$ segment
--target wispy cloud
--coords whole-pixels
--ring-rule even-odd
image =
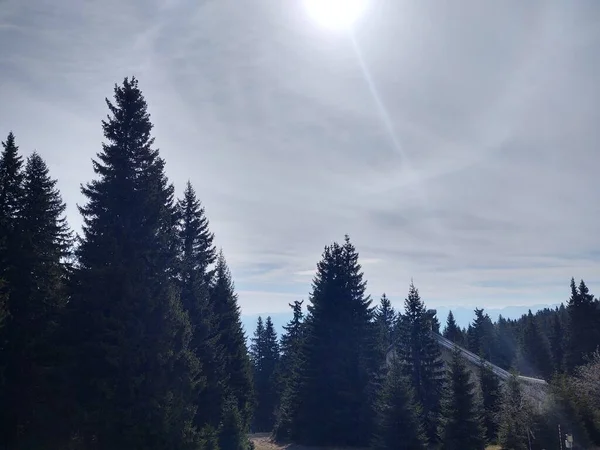
[[[597,168],[600,162],[600,89],[597,82],[600,76],[600,6],[593,2],[485,2],[466,0],[459,9],[447,2],[374,0],[355,37],[373,86],[369,86],[351,39],[344,35],[326,32],[308,23],[299,1],[231,0],[78,1],[4,0],[0,3],[0,134],[13,129],[24,151],[39,150],[47,159],[69,206],[69,220],[76,228],[81,224],[74,205],[82,200],[77,186],[93,177],[90,161],[102,142],[100,122],[107,112],[102,98],[111,95],[112,85],[128,75],[137,75],[150,105],[158,145],[167,161],[168,174],[180,190],[189,177],[199,192],[215,233],[230,262],[245,313],[286,312],[290,301],[307,297],[315,266],[325,245],[349,232],[361,255],[370,290],[376,298],[384,291],[399,303],[412,276],[429,303],[493,306],[560,301],[567,296],[569,277],[582,277],[600,292],[600,239],[596,229],[600,214]],[[374,86],[398,142],[394,143],[372,96]]]

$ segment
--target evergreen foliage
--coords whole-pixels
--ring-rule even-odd
[[[553,316],[552,327],[550,331],[549,341],[553,364],[556,371],[561,372],[564,366],[564,348],[565,344],[564,340],[565,330],[561,318],[559,314],[554,314]]]
[[[440,402],[444,380],[444,368],[439,347],[437,343],[431,334],[431,318],[426,309],[424,304],[419,295],[417,288],[411,282],[407,299],[405,301],[405,312],[401,319],[397,349],[398,357],[415,393],[416,398],[421,407],[424,426],[427,437],[431,444],[437,440],[437,430],[439,422]]]
[[[396,314],[390,300],[388,298],[384,293],[380,299],[380,303],[375,310],[374,317],[378,335],[378,346],[380,350],[382,364],[385,360],[385,356],[388,350],[394,341],[394,333],[396,318]]]
[[[478,399],[475,392],[475,383],[471,380],[471,376],[459,352],[455,350],[449,365],[449,374],[443,402],[440,435],[443,450],[460,450],[464,449],[483,450],[485,446],[485,439],[484,430],[481,420],[481,407],[478,403]]]
[[[584,281],[581,281],[577,288],[574,279],[571,279],[571,296],[567,303],[567,308],[569,320],[569,336],[567,344],[567,352],[566,356],[567,364],[567,369],[572,372],[578,366],[583,365],[586,361],[586,357],[591,355],[600,345],[600,310],[599,302],[591,295]]]
[[[218,435],[218,442],[219,450],[248,450],[248,443],[245,431],[245,427],[242,416],[238,408],[239,400],[232,396],[225,400],[223,411],[221,425]]]
[[[13,198],[12,217],[7,214],[11,243],[10,263],[5,278],[8,289],[6,305],[8,316],[2,335],[1,359],[6,366],[2,378],[7,387],[1,394],[3,418],[0,429],[5,446],[18,448],[39,445],[42,438],[47,446],[56,429],[56,422],[52,421],[56,394],[51,381],[57,377],[55,336],[61,311],[65,301],[65,279],[68,271],[64,261],[70,248],[71,238],[64,216],[65,206],[45,163],[37,153],[33,153],[27,160],[25,171],[15,178],[22,183],[19,189],[20,195]]]
[[[64,216],[66,207],[42,157],[34,151],[24,162],[11,132],[0,151],[0,448],[8,450],[64,449],[81,450],[123,449],[250,450],[247,431],[273,431],[276,438],[314,445],[363,446],[372,444],[375,449],[440,447],[477,449],[496,440],[505,448],[556,448],[557,428],[574,435],[578,445],[588,449],[600,445],[600,301],[592,295],[584,281],[571,280],[571,298],[556,308],[546,308],[511,321],[500,316],[496,324],[479,308],[467,333],[449,313],[443,335],[496,365],[548,381],[549,396],[534,404],[528,388],[514,376],[500,389],[498,378],[485,362],[477,375],[481,390],[478,394],[462,360],[453,355],[447,388],[437,339],[440,326],[434,310],[427,310],[412,282],[402,315],[395,312],[385,293],[378,307],[372,309],[356,250],[349,240],[327,246],[317,267],[306,318],[299,300],[290,305],[294,313],[279,343],[271,319],[259,320],[249,355],[233,280],[222,252],[218,255],[205,211],[189,181],[177,203],[165,173],[165,164],[154,145],[147,105],[135,78],[125,79],[106,103],[110,114],[103,123],[104,145],[92,163],[96,178],[83,186],[83,231],[75,248]],[[390,347],[397,356],[384,365]]]
[[[256,397],[256,406],[254,412],[254,419],[252,428],[254,432],[264,432],[273,430],[275,422],[275,413],[278,402],[278,388],[276,378],[280,355],[279,345],[271,318],[268,316],[264,325],[261,317],[259,317],[251,348],[254,369],[253,373],[254,383],[254,389]]]
[[[74,378],[72,385],[73,400],[77,407],[73,412],[72,420],[85,446],[101,449],[177,449],[196,448],[198,441],[193,425],[195,406],[200,377],[199,362],[190,348],[192,332],[188,316],[181,304],[174,281],[177,254],[176,213],[172,190],[164,172],[164,162],[153,147],[152,128],[146,102],[135,78],[126,78],[121,86],[114,86],[114,101],[105,100],[111,113],[102,123],[106,142],[93,164],[97,178],[81,188],[87,204],[79,208],[84,220],[83,235],[77,252],[79,267],[76,273],[73,297],[69,304],[68,333],[71,347],[68,370]]]
[[[302,351],[304,339],[304,315],[302,309],[303,301],[296,301],[292,304],[289,304],[293,311],[293,317],[289,323],[284,327],[284,333],[281,338],[281,358],[278,373],[278,385],[280,400],[279,407],[277,412],[274,433],[275,438],[279,440],[288,439],[291,435],[291,427],[294,421],[294,413],[298,402],[302,394],[300,390],[300,371],[302,367]]]
[[[553,371],[552,357],[545,337],[541,334],[530,310],[526,318],[525,325],[522,332],[520,350],[518,358],[518,365],[521,373],[528,376],[532,376],[544,379],[549,379]]]
[[[208,220],[192,186],[188,180],[182,198],[177,202],[178,219],[177,230],[179,249],[178,253],[179,271],[178,281],[182,305],[189,317],[192,333],[190,349],[201,363],[204,386],[199,386],[194,423],[198,431],[207,426],[211,429],[218,428],[224,400],[224,383],[225,373],[222,348],[219,344],[219,337],[217,320],[209,294],[210,281],[214,273],[212,266],[216,260],[216,250],[213,243],[214,235],[210,232]]]
[[[517,378],[513,375],[504,386],[504,390],[500,416],[499,441],[503,449],[510,450],[528,450],[529,434],[534,422],[534,414],[533,409],[524,394]]]
[[[496,353],[496,339],[494,326],[488,314],[485,313],[483,309],[475,308],[475,318],[472,325],[469,326],[467,337],[468,349],[472,352],[491,362],[496,362],[497,358]]]
[[[306,445],[334,445],[363,446],[368,444],[372,431],[372,416],[373,396],[370,389],[370,375],[376,368],[374,359],[376,334],[372,322],[373,312],[370,299],[365,296],[365,284],[355,248],[346,235],[344,244],[335,243],[325,248],[322,259],[318,264],[305,325],[305,334],[300,372],[300,383],[294,398],[302,398],[292,413],[291,438]]]
[[[376,450],[418,450],[427,448],[427,439],[421,421],[421,411],[415,400],[410,383],[404,376],[399,362],[396,358],[388,373],[376,407],[376,425],[372,448]]]
[[[249,429],[254,401],[252,374],[252,368],[240,315],[240,310],[237,300],[237,296],[231,274],[222,251],[217,256],[215,272],[210,288],[210,301],[213,306],[216,318],[218,337],[218,347],[222,349],[223,363],[223,372],[226,378],[225,398],[235,399],[237,411],[240,415],[243,434]]]
[[[464,336],[462,331],[456,322],[452,311],[450,311],[447,317],[447,321],[443,332],[443,336],[448,339],[457,344],[462,346],[464,343]]]
[[[481,391],[481,395],[483,412],[483,425],[484,425],[486,441],[490,443],[496,442],[498,433],[498,421],[502,397],[502,393],[499,379],[492,371],[488,364],[482,362],[479,374],[479,383]]]
[[[512,367],[516,357],[517,347],[518,345],[516,336],[514,323],[507,320],[500,316],[496,324],[497,348],[496,359],[495,363],[506,370],[508,370]]]

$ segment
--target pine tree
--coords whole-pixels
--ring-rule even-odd
[[[528,450],[528,435],[533,424],[533,420],[534,415],[531,406],[522,391],[522,389],[517,378],[513,375],[507,382],[504,389],[500,415],[499,442],[503,449],[518,450]]]
[[[246,338],[241,321],[240,311],[231,274],[222,251],[217,258],[215,273],[210,288],[210,298],[215,314],[219,339],[218,346],[222,349],[224,362],[224,373],[226,374],[225,387],[226,396],[235,399],[237,411],[240,415],[242,434],[246,433],[250,424],[254,399],[251,363],[246,342]]]
[[[173,185],[169,185],[164,170],[164,162],[153,147],[152,128],[146,102],[135,78],[125,79],[121,86],[114,85],[114,101],[105,100],[111,113],[102,123],[106,142],[93,164],[98,178],[81,188],[88,202],[79,208],[84,220],[83,235],[78,251],[79,268],[76,273],[73,297],[69,304],[68,339],[73,345],[69,358],[75,409],[72,416],[73,424],[86,447],[93,445],[98,449],[184,449],[197,447],[197,438],[193,425],[200,373],[197,359],[189,347],[192,335],[188,316],[182,306],[176,290],[177,217],[173,194]]]
[[[277,336],[271,318],[267,317],[265,324],[263,326],[262,317],[259,317],[252,345],[252,351],[254,370],[254,383],[256,399],[256,407],[254,413],[254,422],[253,431],[258,432],[273,431],[275,420],[275,412],[278,401],[278,396],[276,378],[279,360],[279,345],[277,341]]]
[[[481,395],[483,412],[483,424],[485,431],[485,435],[487,442],[492,443],[497,441],[498,429],[498,420],[502,398],[502,393],[498,377],[492,371],[488,364],[482,363],[480,367],[479,376],[479,383],[481,391]]]
[[[177,206],[179,220],[177,229],[179,241],[179,283],[182,305],[188,314],[192,328],[192,336],[190,347],[202,365],[202,375],[206,383],[198,394],[194,423],[198,431],[208,426],[212,428],[218,428],[224,400],[224,362],[222,356],[222,349],[219,345],[218,329],[214,312],[209,294],[209,284],[214,272],[211,268],[216,259],[216,250],[213,243],[214,237],[210,231],[204,208],[201,205],[189,180],[184,191],[183,198],[178,201]]]
[[[297,396],[301,395],[300,388],[300,369],[302,366],[302,350],[304,339],[304,315],[302,309],[303,301],[296,301],[292,304],[289,304],[293,311],[293,317],[290,321],[284,328],[284,333],[281,338],[281,358],[278,373],[278,382],[280,402],[276,417],[274,435],[277,440],[284,440],[289,438],[291,434],[291,426],[294,420],[293,415],[299,400]]]
[[[36,152],[28,158],[23,177],[20,203],[15,210],[17,215],[11,236],[14,252],[11,256],[12,268],[7,277],[10,288],[7,304],[8,319],[4,335],[5,344],[2,358],[6,365],[4,376],[6,384],[6,396],[3,400],[3,411],[9,416],[2,421],[2,433],[9,447],[29,446],[42,443],[49,447],[51,436],[56,431],[53,412],[56,408],[55,386],[57,354],[54,341],[60,313],[65,303],[65,280],[67,268],[63,260],[68,253],[71,239],[64,215],[65,206],[56,187],[56,180],[51,179],[46,164]]]
[[[366,283],[358,261],[358,254],[346,235],[344,245],[336,243],[326,247],[322,259],[318,264],[305,325],[305,339],[302,354],[302,366],[300,370],[301,383],[295,395],[301,399],[292,415],[291,438],[300,443],[311,445],[340,445],[359,446],[368,444],[372,431],[372,408],[374,400],[370,383],[370,374],[377,368],[375,358],[376,335],[372,321],[373,311],[370,305],[371,301],[365,294]]]
[[[449,367],[449,378],[443,402],[441,428],[440,432],[443,450],[460,450],[464,449],[483,450],[485,446],[484,430],[481,421],[481,409],[475,393],[475,384],[470,378],[470,373],[462,359],[459,351],[454,351]]]
[[[444,327],[443,336],[446,338],[459,345],[463,345],[463,337],[461,329],[458,326],[453,315],[452,311],[449,311],[445,328]]]
[[[405,374],[410,381],[415,392],[416,398],[421,407],[426,434],[432,445],[437,439],[437,431],[439,419],[440,403],[444,380],[444,367],[439,346],[431,334],[431,327],[430,318],[420,297],[417,289],[411,281],[408,297],[405,301],[405,310],[400,326],[399,344],[396,349]]]
[[[427,439],[421,421],[421,410],[415,401],[413,392],[409,382],[403,375],[401,366],[398,360],[393,360],[392,365],[388,373],[376,407],[376,425],[372,448],[376,450],[418,450],[427,448]]]
[[[546,341],[540,332],[530,309],[525,322],[522,335],[519,358],[519,367],[522,373],[526,375],[539,377],[549,379],[553,371],[551,355]]]

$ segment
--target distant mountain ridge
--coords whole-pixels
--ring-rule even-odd
[[[484,308],[485,311],[495,323],[500,315],[506,319],[518,319],[530,310],[534,313],[545,308],[554,308],[560,306],[560,304],[535,304],[537,305],[514,306],[508,306],[501,308]],[[241,318],[248,338],[251,338],[255,330],[258,317],[261,316],[265,318],[270,315],[279,337],[283,331],[283,327],[292,317],[292,312],[288,313],[266,313],[246,315],[243,313]],[[443,330],[449,311],[451,310],[458,325],[464,328],[468,327],[474,317],[474,308],[461,306],[439,306],[435,308],[437,312],[437,316]]]

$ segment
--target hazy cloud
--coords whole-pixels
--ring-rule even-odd
[[[569,277],[585,278],[595,293],[600,293],[600,192],[597,173],[600,162],[600,6],[594,1],[463,1],[459,9],[451,2],[403,0],[374,0],[353,36],[321,30],[306,19],[300,0],[277,2],[266,0],[135,0],[130,2],[85,0],[0,0],[0,135],[13,130],[24,153],[37,149],[47,160],[68,204],[71,225],[81,225],[74,205],[82,200],[77,187],[93,177],[90,161],[102,143],[100,121],[107,113],[103,100],[125,76],[136,74],[146,95],[155,126],[155,137],[179,192],[188,178],[193,182],[232,269],[245,313],[288,311],[288,302],[307,297],[315,265],[325,245],[349,232],[360,253],[371,291],[376,298],[384,291],[399,303],[412,276],[429,304],[503,305],[553,303],[567,298]]]

